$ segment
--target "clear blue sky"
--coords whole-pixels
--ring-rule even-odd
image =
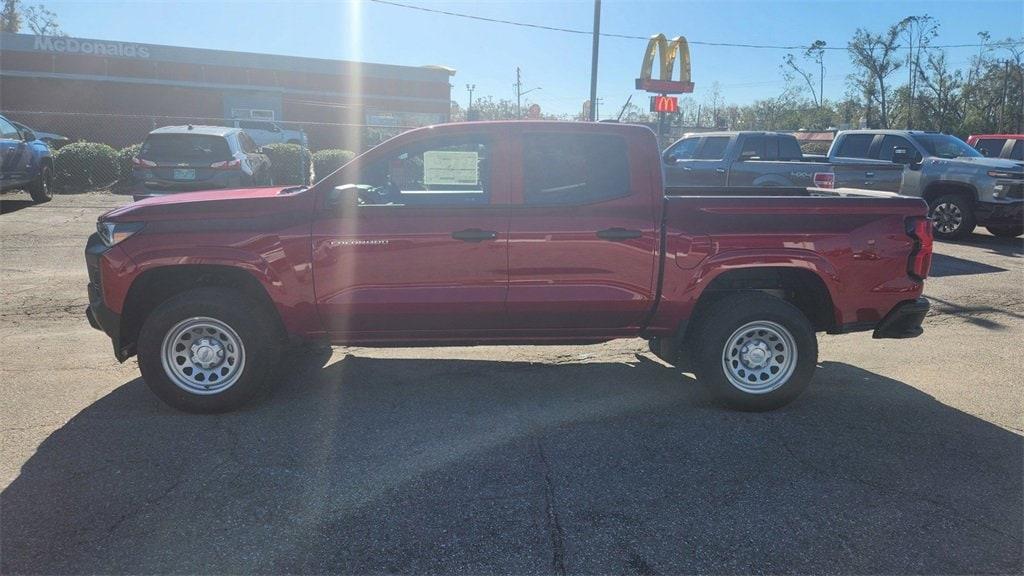
[[[290,1],[200,2],[165,1],[145,2],[26,0],[27,5],[41,1],[57,14],[68,35],[113,40],[411,65],[440,64],[455,68],[452,97],[465,107],[467,82],[477,85],[474,97],[514,98],[515,66],[522,67],[524,89],[543,87],[527,97],[552,113],[576,113],[589,94],[590,36],[529,29],[426,13],[370,2],[318,2]],[[1024,36],[1024,3],[1019,0],[885,1],[828,0],[775,2],[738,0],[637,2],[603,1],[602,32],[644,36],[661,32],[669,36],[682,35],[693,41],[802,45],[820,38],[832,46],[844,46],[858,26],[879,31],[908,15],[930,14],[942,24],[936,44],[976,43],[978,31],[989,31],[994,39]],[[779,94],[784,86],[778,66],[787,51],[691,46],[696,101],[702,101],[713,82],[718,82],[726,102],[742,103]],[[593,2],[432,2],[420,0],[397,0],[404,3],[495,18],[586,30],[592,26]],[[602,37],[598,94],[603,100],[602,117],[616,111],[631,93],[643,105],[644,95],[633,90],[646,42]],[[827,55],[826,98],[841,98],[850,68],[846,52],[832,52]],[[949,49],[949,60],[955,65],[966,65],[975,49]]]

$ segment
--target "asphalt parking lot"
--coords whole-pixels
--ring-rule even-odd
[[[108,339],[85,322],[86,274],[81,252],[98,214],[126,200],[113,195],[60,196],[47,205],[30,206],[25,196],[4,194],[0,203],[0,341],[0,425],[3,437],[0,464],[0,573],[19,573],[633,573],[1024,573],[1024,367],[1024,274],[1022,241],[995,239],[982,231],[960,244],[940,243],[926,291],[934,306],[920,339],[875,341],[865,334],[821,338],[820,369],[808,393],[787,408],[767,414],[734,413],[713,406],[694,381],[653,358],[639,339],[595,346],[308,350],[288,358],[281,383],[270,396],[240,412],[213,417],[174,413],[148,392],[133,359],[122,365],[113,360]]]

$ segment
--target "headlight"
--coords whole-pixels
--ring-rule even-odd
[[[139,222],[121,223],[101,221],[97,223],[97,230],[100,237],[106,246],[110,247],[128,238],[143,228],[144,223]]]
[[[997,170],[987,171],[988,176],[999,179],[1020,179],[1024,178],[1024,172],[1017,172]]]

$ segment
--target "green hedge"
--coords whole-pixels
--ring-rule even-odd
[[[106,187],[119,179],[119,169],[118,152],[113,148],[105,144],[88,142],[75,142],[62,147],[53,153],[55,173],[54,187],[58,192],[81,192],[96,188]]]
[[[355,157],[355,153],[351,151],[339,149],[325,149],[314,153],[312,157],[315,175],[316,179],[321,179],[333,172],[351,160]]]
[[[279,144],[266,145],[262,148],[263,152],[268,155],[271,165],[271,175],[274,185],[292,185],[309,183],[311,164],[311,157],[308,150],[297,144]]]
[[[126,179],[131,176],[133,167],[132,159],[138,155],[143,144],[135,144],[122,148],[118,153],[119,175],[120,179]]]

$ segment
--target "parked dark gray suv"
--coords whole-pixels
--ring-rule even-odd
[[[270,161],[243,130],[229,127],[188,125],[163,127],[152,131],[147,137],[137,157],[133,158],[132,194],[135,199],[191,191],[271,185]]]

